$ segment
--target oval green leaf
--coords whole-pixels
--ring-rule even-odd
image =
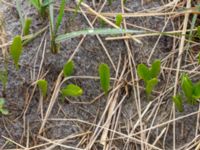
[[[157,84],[158,83],[158,79],[154,78],[150,80],[147,82],[147,83],[145,91],[146,91],[147,96],[149,96],[152,92],[154,88]]]
[[[151,79],[150,72],[147,66],[143,64],[139,64],[137,68],[137,72],[140,78],[144,80],[146,84],[148,81],[149,80]]]
[[[73,61],[69,61],[64,65],[63,70],[64,76],[67,77],[71,75],[73,73],[74,69],[74,65]]]
[[[159,60],[155,60],[152,64],[151,68],[150,69],[151,78],[155,78],[158,77],[159,73],[160,74],[161,67],[160,67],[161,65],[161,61]]]
[[[46,80],[39,80],[38,79],[37,84],[44,98],[45,96],[46,98],[47,92],[48,84]]]
[[[117,14],[116,18],[115,19],[115,23],[119,28],[123,20],[123,18],[121,14]]]
[[[61,94],[65,97],[66,96],[70,96],[74,97],[81,96],[83,94],[83,90],[78,86],[73,84],[70,84],[65,87],[66,88],[61,89]]]
[[[12,58],[17,69],[19,68],[19,67],[18,63],[22,52],[22,43],[21,36],[16,36],[13,40],[13,41],[10,47],[10,54]]]
[[[100,78],[100,82],[101,86],[105,93],[107,93],[110,87],[110,69],[108,65],[103,63],[99,65],[99,69],[98,70]]]

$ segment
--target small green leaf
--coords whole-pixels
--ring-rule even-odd
[[[15,37],[11,46],[10,47],[10,53],[16,67],[18,70],[19,66],[18,64],[22,51],[22,43],[21,36],[15,36]]]
[[[200,66],[200,51],[198,54],[198,63]]]
[[[200,98],[200,82],[199,82],[194,85],[193,98],[198,99]]]
[[[121,14],[118,14],[115,19],[115,23],[119,28],[123,20],[123,18]]]
[[[173,101],[175,105],[179,112],[183,112],[183,104],[182,99],[180,95],[175,95],[177,96],[173,96]]]
[[[100,82],[101,86],[105,93],[107,93],[110,87],[110,69],[108,65],[103,63],[99,65],[99,69],[98,70],[100,78]]]
[[[32,21],[32,19],[31,18],[27,18],[25,21],[25,24],[23,30],[23,35],[28,35],[30,32],[30,28]]]
[[[66,77],[70,76],[73,72],[74,68],[74,64],[73,61],[70,61],[66,63],[63,68],[63,72],[65,77]]]
[[[161,62],[160,60],[155,60],[152,65],[150,69],[151,78],[155,78],[158,77],[159,74],[161,69],[160,70]]]
[[[61,0],[61,2],[59,12],[56,23],[55,34],[56,34],[61,23],[63,18],[65,5],[66,1],[67,0]]]
[[[158,79],[154,78],[150,80],[147,82],[147,83],[145,91],[146,91],[147,96],[149,96],[152,92],[154,88],[158,83]]]
[[[193,89],[193,83],[192,82],[186,74],[184,74],[181,79],[181,86],[184,93],[186,97],[188,102],[191,103],[193,98],[192,99]]]
[[[150,72],[147,66],[143,64],[139,64],[137,68],[137,72],[140,78],[144,80],[146,84],[148,81],[149,80],[151,79]]]
[[[37,84],[44,98],[45,97],[46,97],[48,85],[48,82],[45,80],[39,80],[38,79]]]
[[[65,87],[66,88],[61,89],[61,92],[63,96],[73,96],[71,97],[81,96],[83,94],[83,90],[78,86],[73,84],[70,84]]]

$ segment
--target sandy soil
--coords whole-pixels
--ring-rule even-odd
[[[8,66],[8,75],[9,81],[7,86],[5,96],[2,92],[2,86],[0,83],[0,96],[6,98],[6,106],[10,112],[8,116],[0,116],[0,149],[63,149],[85,149],[94,138],[95,131],[102,131],[96,125],[102,126],[108,118],[107,108],[108,102],[116,100],[117,105],[120,104],[112,119],[110,129],[107,140],[107,149],[126,149],[130,150],[137,149],[162,149],[171,150],[173,147],[173,112],[172,101],[173,89],[176,73],[172,68],[176,69],[179,46],[180,39],[167,36],[162,36],[158,41],[158,36],[153,36],[140,38],[142,44],[138,44],[133,40],[129,40],[129,54],[124,40],[110,41],[105,40],[105,36],[99,36],[103,43],[114,63],[112,64],[96,36],[88,36],[86,37],[73,58],[75,65],[75,69],[74,76],[81,76],[86,78],[77,78],[68,80],[66,84],[71,83],[75,83],[84,89],[84,93],[81,97],[75,98],[68,98],[63,103],[59,94],[48,119],[41,134],[38,133],[50,102],[56,80],[64,65],[74,52],[82,37],[78,37],[61,43],[61,48],[59,54],[52,54],[50,49],[49,34],[48,29],[25,46],[20,61],[20,68],[17,72],[10,58]],[[130,69],[128,58],[131,52],[135,64],[143,63],[147,63],[153,50],[150,62],[159,58],[162,62],[162,72],[159,78],[160,81],[152,96],[152,101],[147,101],[143,87],[143,81],[139,82],[140,88],[138,97],[137,94],[137,84],[132,84],[131,71],[135,77],[134,63]],[[183,113],[176,112],[175,133],[175,137],[176,149],[188,149],[191,145],[200,140],[200,133],[196,131],[198,106],[193,106],[185,105]],[[126,18],[128,29],[143,29],[135,27],[138,26],[149,30],[160,31],[173,31],[181,29],[184,16],[173,16],[161,15],[163,16],[133,17]],[[96,98],[103,93],[99,84],[99,80],[93,79],[88,79],[87,76],[98,76],[98,65],[103,62],[108,64],[111,69],[111,76],[116,77],[116,71],[113,66],[117,67],[120,63],[118,78],[125,65],[125,72],[123,76],[122,84],[114,94],[104,95]],[[5,43],[1,42],[0,44],[4,44],[12,40],[13,36],[21,34],[21,27],[18,14],[15,5],[15,1],[6,0],[7,4],[0,0],[0,13],[3,17],[3,23],[6,34],[4,37]],[[154,0],[144,1],[143,7],[140,0],[127,0],[126,4],[127,12],[144,12],[147,14],[153,12],[168,12],[172,11],[174,5],[167,1]],[[59,34],[90,28],[87,21],[81,13],[74,17],[74,13],[66,10]],[[36,32],[49,24],[48,19],[43,19],[29,3],[24,0],[20,0],[24,16],[28,16],[33,19],[33,23],[31,27],[31,34]],[[40,96],[39,91],[32,83],[37,80],[40,66],[44,55],[44,60],[40,76],[46,73],[45,78],[49,82],[48,96],[43,102],[43,113],[39,108]],[[119,0],[115,0],[110,7],[107,3],[101,12],[121,12],[121,5]],[[182,69],[189,70],[197,68],[196,72],[200,71],[196,64],[186,67],[192,61],[189,55],[184,54],[182,64]],[[100,132],[92,145],[92,149],[105,149],[100,142],[102,132]],[[91,1],[83,1],[97,11],[104,2],[95,0],[95,8]],[[198,74],[192,73],[191,75],[196,82],[200,79]],[[67,8],[75,8],[75,2],[68,2]],[[0,57],[0,67],[2,70],[4,60],[1,52]],[[95,15],[86,14],[90,21],[94,20]],[[94,27],[100,27],[98,19]],[[116,88],[116,83],[112,81],[113,88]],[[9,46],[1,48],[7,50]],[[180,1],[177,5],[183,5]],[[196,145],[190,149],[195,149]],[[183,119],[177,118],[182,116]],[[197,54],[196,50],[193,54]],[[188,147],[184,145],[188,143]]]

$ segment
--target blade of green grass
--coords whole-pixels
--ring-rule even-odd
[[[80,8],[80,6],[83,1],[84,0],[79,0],[78,4],[76,5],[75,10],[74,16],[77,16],[78,11]]]
[[[62,21],[64,13],[64,11],[66,0],[62,0],[60,6],[59,12],[56,23],[55,34],[56,34]]]
[[[77,37],[83,35],[110,35],[120,34],[131,33],[144,33],[144,31],[138,30],[131,30],[119,29],[105,28],[102,28],[98,29],[89,29],[78,31],[73,32],[64,34],[65,35],[60,35],[56,37],[55,41],[57,42],[55,43],[59,43],[69,39]]]
[[[55,31],[54,26],[54,7],[52,2],[49,6],[49,15],[50,23],[50,27],[53,33]]]

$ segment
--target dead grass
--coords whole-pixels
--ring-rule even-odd
[[[107,37],[106,40],[123,40],[125,45],[126,55],[120,55],[118,58],[118,63],[116,66],[110,54],[111,53],[105,45],[103,39],[98,35],[95,37],[100,44],[107,58],[110,62],[115,73],[115,77],[112,77],[113,82],[111,91],[107,96],[107,101],[101,116],[95,116],[94,122],[77,118],[49,118],[55,103],[58,99],[60,89],[63,82],[73,78],[81,80],[98,80],[99,78],[95,76],[75,76],[65,79],[62,78],[62,71],[58,76],[52,87],[52,93],[49,93],[49,104],[46,112],[43,108],[43,99],[40,97],[40,105],[38,110],[41,116],[39,133],[35,135],[35,141],[31,141],[29,129],[29,119],[26,115],[29,106],[36,89],[36,84],[29,85],[30,90],[26,98],[26,106],[19,117],[15,119],[23,118],[23,127],[24,131],[22,137],[27,137],[25,145],[17,142],[13,139],[0,135],[7,141],[0,149],[4,149],[9,143],[13,143],[17,147],[14,149],[25,150],[42,149],[53,150],[58,146],[62,149],[86,150],[95,149],[111,150],[112,149],[129,149],[154,150],[169,149],[168,145],[174,145],[170,148],[180,150],[200,150],[200,133],[199,129],[200,111],[200,107],[196,111],[180,114],[176,112],[174,105],[172,105],[170,97],[176,94],[179,88],[179,79],[182,71],[189,73],[191,77],[199,76],[199,67],[197,61],[197,53],[190,49],[186,51],[186,46],[189,42],[185,35],[189,31],[190,23],[189,17],[193,15],[195,11],[192,8],[192,0],[176,0],[170,1],[155,9],[145,9],[141,12],[130,13],[121,0],[121,13],[124,17],[123,22],[123,28],[127,29],[131,27],[135,27],[135,25],[128,22],[127,18],[138,18],[154,16],[161,17],[165,20],[165,25],[161,31],[152,30],[157,33],[151,33],[135,35],[123,35],[119,37]],[[137,62],[135,59],[134,49],[132,49],[131,42],[137,42],[148,36],[156,36],[157,38],[147,60],[144,61],[150,65],[154,54],[156,52],[158,43],[163,36],[167,35],[173,38],[172,49],[165,58],[161,58],[162,64],[162,72],[161,76],[163,79],[161,88],[154,91],[153,100],[144,104],[146,100],[136,72]],[[73,134],[61,139],[49,139],[45,136],[46,126],[47,122],[71,122],[78,126],[89,126],[88,131],[83,131],[77,134]],[[103,19],[106,23],[115,28],[120,28],[113,23],[114,16],[118,13],[106,12],[102,12],[106,4],[106,0],[96,9],[92,9],[93,6],[97,6],[96,1],[92,1],[94,5],[90,6],[83,2],[79,12],[85,19],[92,29],[98,17]],[[176,123],[186,119],[190,119],[191,115],[196,117],[195,136],[191,137],[184,145],[180,145],[176,140],[178,135]],[[43,64],[47,40],[46,32],[42,34],[41,42],[38,47],[38,51],[42,50],[43,55],[40,64],[39,72],[35,71],[31,72],[33,81],[45,77],[48,72],[42,72]],[[134,110],[134,115],[129,118],[123,118],[124,114],[123,105],[131,94],[131,103]],[[6,41],[5,33],[1,32],[0,38],[1,42],[2,53],[5,54],[10,43]],[[73,60],[76,55],[80,50],[80,48],[86,37],[87,36],[83,36],[76,48],[69,58],[69,60]],[[93,105],[94,102],[99,101],[103,93],[88,102],[79,102],[83,105]],[[166,27],[169,22],[173,24],[178,24],[178,28],[174,27],[172,31],[166,32]],[[79,141],[75,146],[69,146],[66,142],[73,140]],[[15,7],[13,3],[0,0],[10,7]],[[172,132],[172,143],[168,143],[169,132]],[[199,46],[198,42],[193,41],[189,43],[190,48],[195,44]],[[148,28],[139,26],[140,29],[153,32]],[[66,8],[66,12],[70,11],[74,11],[74,8]],[[183,7],[187,9],[180,12],[178,10]],[[182,17],[181,22],[175,20],[179,17]],[[174,37],[173,33],[182,33]],[[39,61],[36,56],[35,63]],[[91,16],[95,17],[91,22]],[[74,102],[69,99],[70,104]],[[141,0],[141,4],[146,2]],[[30,146],[30,142],[35,144]],[[180,127],[184,131],[184,127]],[[101,144],[101,148],[97,147]],[[161,34],[163,31],[165,35]],[[164,106],[168,107],[166,110]]]

